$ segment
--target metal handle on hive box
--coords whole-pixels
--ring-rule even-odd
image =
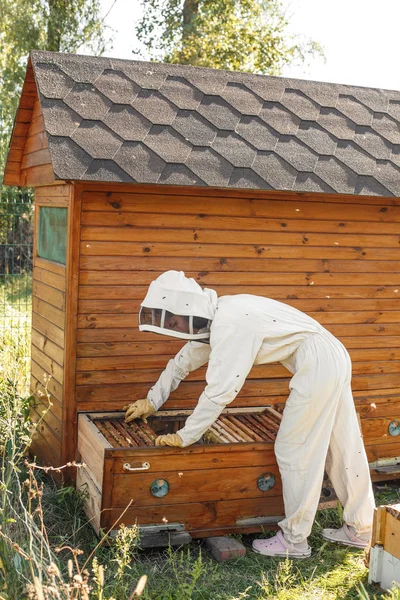
[[[150,469],[150,463],[146,462],[144,462],[141,467],[131,467],[130,463],[124,463],[123,465],[123,469],[126,471],[142,471]]]

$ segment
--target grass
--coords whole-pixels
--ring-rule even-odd
[[[98,547],[94,554],[96,561],[89,561],[90,583],[94,586],[89,598],[124,600],[128,599],[140,578],[145,575],[148,579],[142,598],[148,600],[237,600],[242,599],[261,600],[330,599],[387,598],[400,598],[400,595],[386,595],[367,585],[368,572],[364,562],[364,552],[331,545],[322,541],[319,532],[321,527],[338,524],[338,512],[332,509],[318,514],[310,541],[314,550],[313,557],[305,561],[275,560],[267,559],[249,550],[245,558],[218,564],[209,555],[201,541],[192,542],[190,546],[177,549],[168,548],[163,550],[141,551],[134,531],[122,529],[122,534],[115,545]],[[59,490],[47,482],[42,502],[50,547],[68,547],[81,549],[83,553],[79,558],[80,566],[95,549],[98,542],[87,523],[81,508],[81,499],[70,487]],[[58,564],[64,578],[68,580],[68,561],[72,555],[66,548],[58,556]],[[98,565],[103,565],[100,591],[96,591],[94,577]],[[385,501],[398,499],[398,491],[388,488],[385,494]],[[253,536],[243,536],[242,541],[249,548]]]
[[[324,600],[371,599],[400,600],[398,588],[385,594],[367,584],[368,572],[362,551],[333,545],[321,540],[321,528],[340,525],[340,511],[333,509],[318,512],[309,542],[313,549],[312,558],[301,561],[267,559],[251,551],[252,536],[238,536],[248,549],[246,557],[219,564],[213,560],[202,541],[195,541],[186,547],[142,551],[136,529],[122,527],[114,543],[105,538],[97,539],[82,509],[82,496],[69,486],[57,487],[50,475],[27,461],[27,447],[33,431],[28,417],[30,400],[24,389],[29,342],[27,327],[17,334],[4,330],[0,341],[0,464],[0,600],[78,600],[131,600],[140,596],[144,600]],[[400,491],[396,487],[388,486],[378,491],[377,500],[379,504],[399,501]]]
[[[30,352],[30,336],[32,301],[32,278],[30,274],[18,275],[0,276],[0,345],[1,351],[0,376],[11,377],[17,382],[17,388],[20,393],[27,393],[29,386]]]

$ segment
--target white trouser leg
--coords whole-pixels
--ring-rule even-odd
[[[326,466],[327,471],[337,495],[344,509],[343,517],[346,524],[354,527],[358,535],[371,530],[375,505],[369,468],[363,441],[357,418],[350,383],[344,387],[339,403],[337,413],[332,431]]]
[[[333,429],[344,387],[349,380],[351,367],[348,354],[338,340],[327,333],[310,336],[296,352],[296,372],[290,383],[291,392],[286,404],[275,446],[275,452],[282,479],[284,504],[286,518],[279,524],[289,542],[298,543],[307,538],[311,531],[320,496],[326,459]],[[337,430],[338,448],[346,446],[348,442]],[[354,435],[359,431],[357,420],[349,425]]]

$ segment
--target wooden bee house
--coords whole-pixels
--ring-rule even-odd
[[[279,364],[255,366],[229,410],[240,412],[223,415],[218,437],[182,450],[127,443],[151,434],[121,431],[121,406],[143,397],[183,342],[137,331],[137,311],[150,282],[167,269],[181,270],[220,295],[245,292],[275,298],[312,315],[344,343],[353,359],[353,389],[373,478],[385,479],[399,475],[400,435],[400,237],[400,92],[395,92],[168,65],[42,52],[32,52],[12,136],[5,176],[6,185],[34,186],[36,211],[33,286],[32,354],[32,389],[37,400],[31,416],[37,420],[46,406],[42,391],[45,385],[53,402],[36,434],[33,450],[43,462],[58,466],[80,455],[89,467],[78,475],[90,489],[88,509],[98,528],[111,526],[126,508],[123,521],[158,528],[167,523],[198,536],[230,531],[250,531],[282,515],[282,498],[272,439],[261,437],[259,413],[275,422],[268,407],[280,414],[288,392],[289,373]],[[204,385],[204,368],[189,376],[169,398],[160,419],[148,425],[153,432],[174,427],[195,405]],[[243,422],[260,439],[232,440]]]

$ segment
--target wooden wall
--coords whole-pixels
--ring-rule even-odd
[[[125,192],[100,190],[82,193],[80,268],[76,392],[78,410],[117,410],[126,403],[145,396],[169,358],[175,354],[184,342],[137,331],[137,317],[139,306],[151,281],[166,269],[183,270],[202,285],[214,288],[220,295],[244,292],[268,296],[287,303],[309,314],[320,322],[345,344],[353,359],[353,391],[366,428],[375,428],[376,420],[370,424],[368,418],[400,417],[400,313],[399,200],[376,198],[298,195],[191,190]],[[288,372],[279,364],[255,366],[234,404],[240,406],[284,402],[288,393]],[[190,375],[172,395],[166,406],[194,406],[203,388],[205,368]],[[387,443],[397,440],[388,436]]]
[[[14,123],[13,132],[4,175],[4,185],[22,185],[21,180],[21,163],[23,158],[25,145],[31,122],[33,109],[38,96],[31,61],[29,61],[25,78],[24,85]]]
[[[53,171],[46,132],[40,103],[38,98],[36,98],[34,105],[30,124],[25,145],[23,157],[21,163],[21,185],[26,186],[32,186],[39,185],[54,181]]]
[[[66,312],[67,272],[66,266],[36,256],[37,216],[41,206],[68,207],[70,202],[71,186],[67,185],[39,187],[35,190],[35,235],[32,304],[31,390],[35,397],[35,404],[32,410],[32,421],[37,422],[51,402],[51,407],[46,413],[35,434],[32,451],[38,455],[42,463],[60,466],[63,461],[62,445],[64,410],[64,384]]]
[[[44,122],[31,62],[29,60],[21,97],[16,115],[4,177],[4,185],[37,186],[54,182],[54,177],[48,145],[47,135],[45,131]]]

